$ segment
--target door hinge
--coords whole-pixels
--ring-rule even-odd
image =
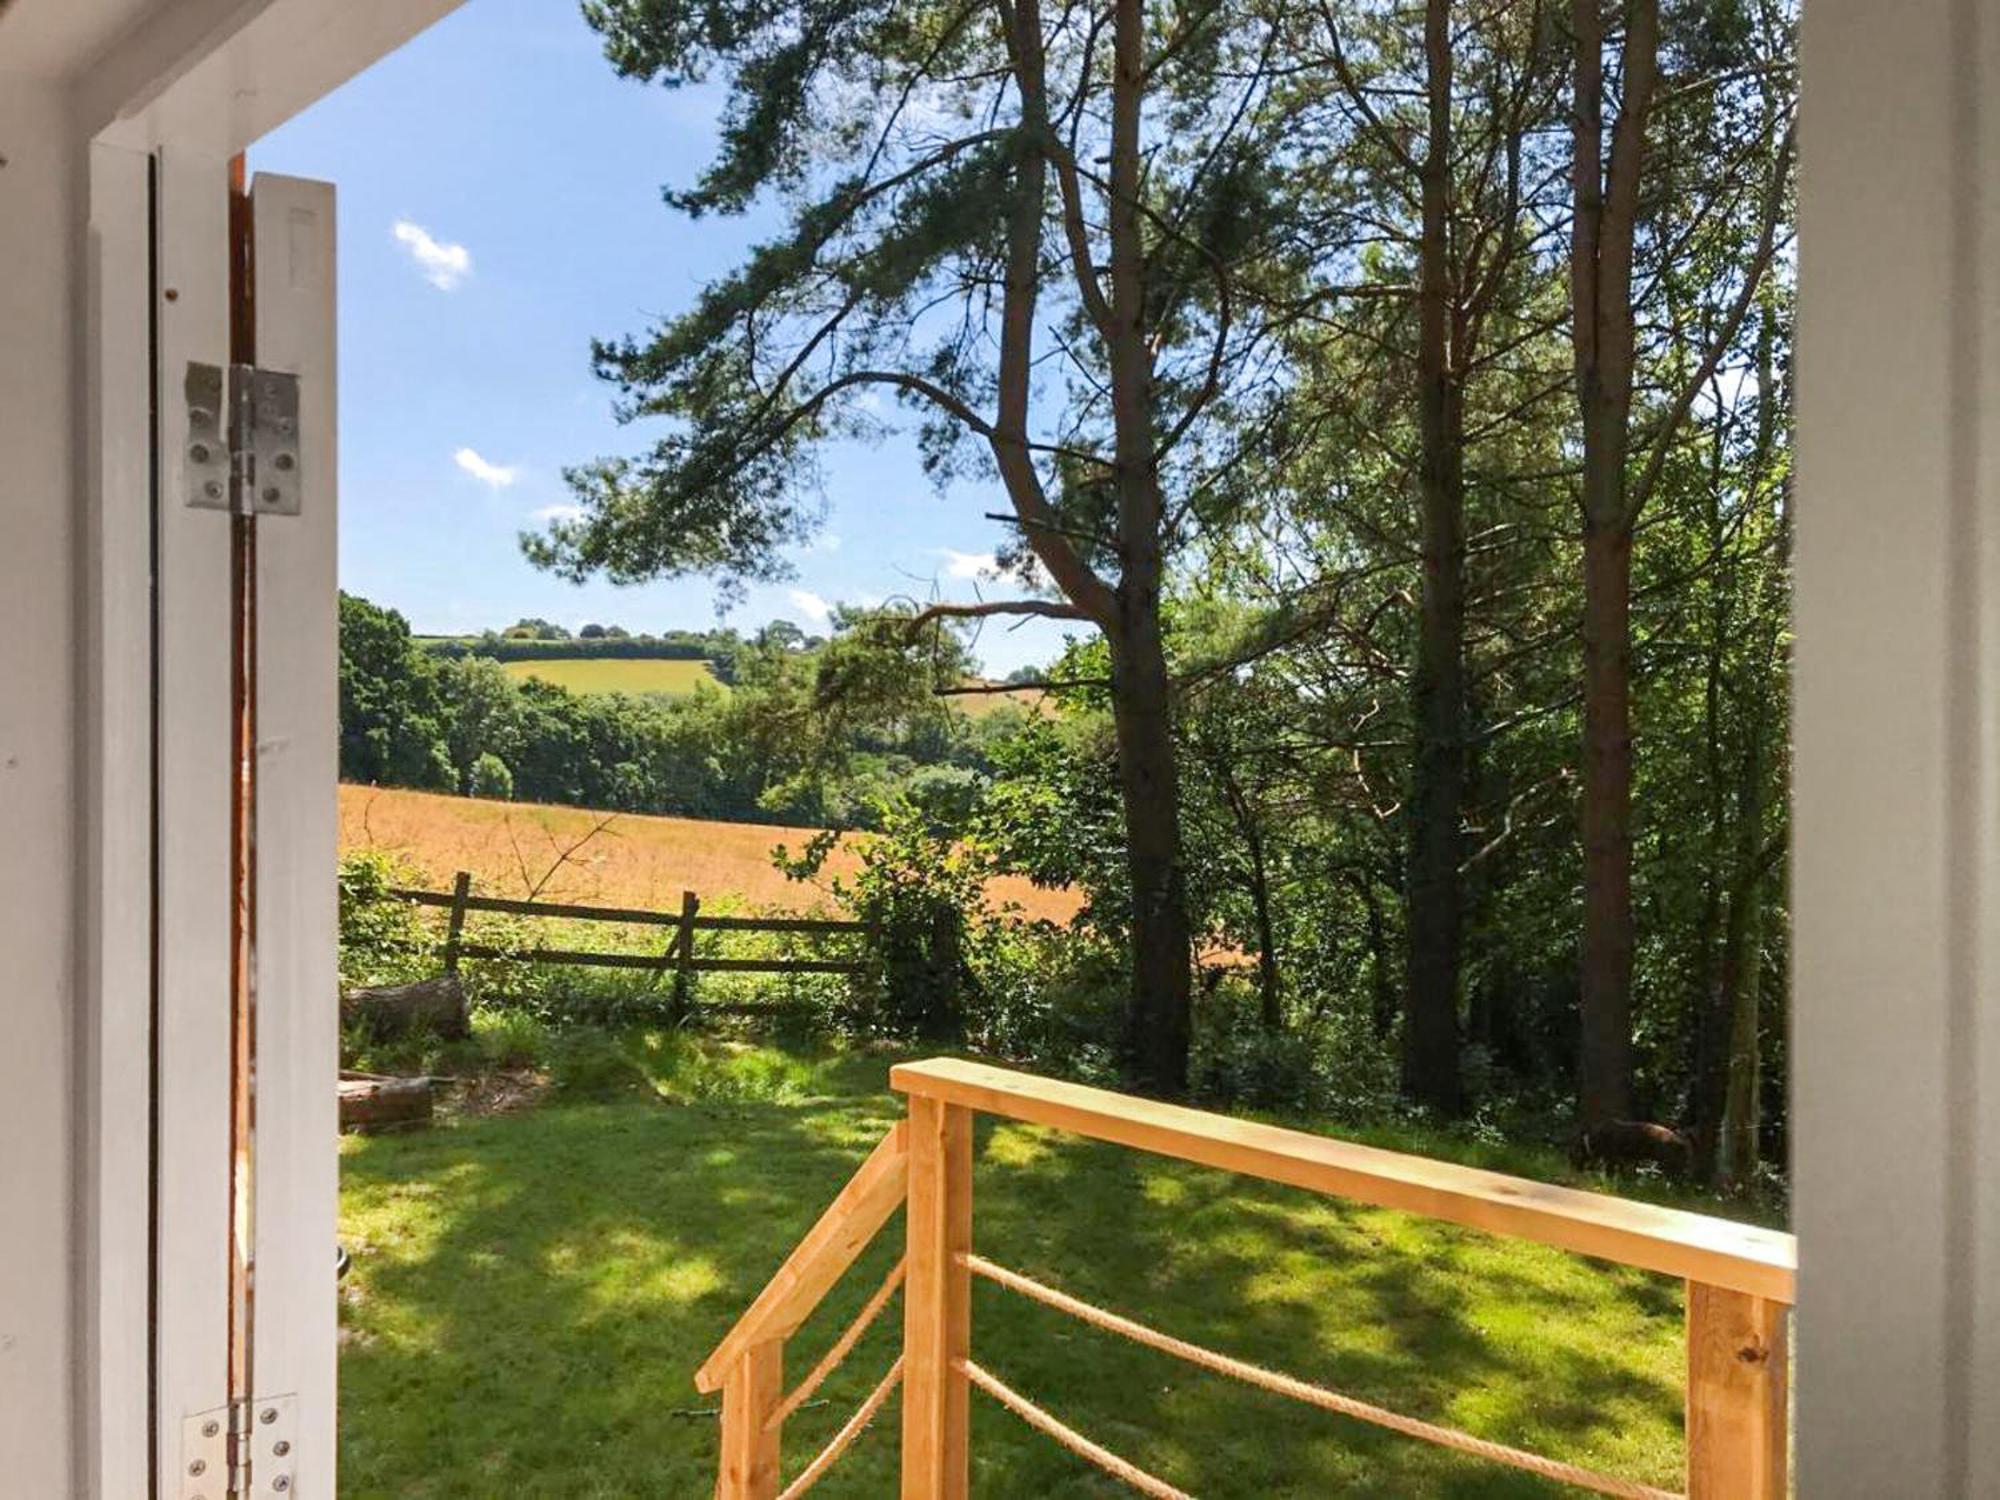
[[[188,430],[183,452],[185,501],[190,507],[223,510],[244,515],[299,515],[302,503],[299,422],[300,398],[299,377],[245,365],[219,366],[190,362],[184,375]]]
[[[297,1469],[296,1438],[297,1396],[288,1394],[222,1406],[188,1416],[183,1421],[178,1500],[274,1500],[294,1493]]]

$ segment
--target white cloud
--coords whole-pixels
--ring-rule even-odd
[[[483,457],[471,447],[460,447],[454,454],[455,463],[464,472],[487,486],[497,489],[511,485],[518,476],[517,467],[494,464]]]
[[[998,576],[998,561],[993,553],[971,553],[943,547],[938,553],[944,560],[946,577],[967,581]]]
[[[585,514],[584,508],[579,505],[567,503],[545,505],[531,512],[531,519],[541,524],[547,524],[553,522],[571,522],[581,520]]]
[[[831,606],[824,598],[808,590],[792,589],[789,593],[789,598],[795,608],[818,624],[825,625],[831,621]]]
[[[820,535],[816,538],[809,550],[831,553],[839,551],[843,544],[843,538],[835,533],[828,532]]]
[[[406,249],[415,264],[434,287],[447,292],[454,290],[472,270],[471,255],[463,244],[439,241],[424,228],[408,220],[400,220],[392,226],[392,237]]]

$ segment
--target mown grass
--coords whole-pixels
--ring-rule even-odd
[[[610,1086],[572,1090],[616,1097],[344,1143],[342,1234],[356,1261],[343,1295],[341,1493],[351,1497],[696,1497],[711,1490],[717,1439],[714,1402],[692,1390],[691,1373],[899,1112],[880,1055],[789,1052],[653,1033],[621,1039]],[[1681,1299],[1677,1284],[1641,1273],[1012,1125],[982,1122],[977,1141],[976,1237],[981,1253],[1156,1326],[1405,1411],[1656,1484],[1677,1485],[1681,1462]],[[1555,1497],[1558,1488],[1252,1391],[1103,1335],[981,1283],[975,1290],[974,1352],[987,1367],[1091,1436],[1202,1496]],[[974,1494],[993,1497],[1109,1496],[1124,1492],[978,1395],[973,1398]],[[832,1434],[892,1360],[898,1320],[893,1308],[785,1434],[789,1474]],[[788,1351],[792,1378],[809,1368],[893,1263],[896,1221]],[[816,1494],[872,1498],[894,1492],[895,1402]],[[1540,1175],[1561,1175],[1549,1158],[1449,1141],[1450,1154]]]

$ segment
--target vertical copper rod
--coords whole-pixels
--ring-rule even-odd
[[[255,1222],[254,1169],[256,1113],[255,872],[256,778],[256,535],[254,519],[239,496],[231,516],[232,647],[232,797],[230,1210],[228,1375],[231,1402],[248,1402],[253,1396]],[[256,363],[252,218],[245,159],[240,153],[229,165],[229,338],[231,363],[246,366]]]

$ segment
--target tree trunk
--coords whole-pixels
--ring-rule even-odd
[[[1464,647],[1465,603],[1462,399],[1451,366],[1449,223],[1451,62],[1448,0],[1430,0],[1425,21],[1431,132],[1422,171],[1422,232],[1419,298],[1418,406],[1421,443],[1419,510],[1422,571],[1417,652],[1411,681],[1416,741],[1410,806],[1407,881],[1409,957],[1402,1073],[1403,1090],[1414,1100],[1449,1115],[1460,1108],[1458,1013],[1463,917],[1461,822],[1466,781]]]
[[[1283,1028],[1280,978],[1270,900],[1269,875],[1265,844],[1255,809],[1236,777],[1225,752],[1215,771],[1226,801],[1249,856],[1248,892],[1251,899],[1258,962],[1262,1025],[1273,1034]]]
[[[1738,802],[1737,866],[1721,966],[1720,1011],[1728,1023],[1727,1075],[1714,1161],[1717,1182],[1724,1186],[1738,1186],[1751,1176],[1758,1161],[1761,1118],[1761,989],[1764,878],[1768,857],[1763,841],[1765,760],[1760,725],[1753,725],[1744,758],[1743,779]]]
[[[1191,1030],[1191,946],[1179,836],[1178,788],[1171,725],[1168,677],[1155,596],[1149,608],[1134,608],[1112,644],[1114,687],[1112,695],[1126,823],[1127,860],[1132,902],[1131,941],[1134,988],[1128,1015],[1127,1053],[1137,1078],[1148,1089],[1168,1096],[1186,1091]]]
[[[1171,693],[1160,619],[1164,511],[1154,424],[1154,373],[1145,320],[1146,254],[1142,230],[1141,108],[1146,84],[1146,29],[1143,0],[1118,0],[1114,8],[1109,186],[1106,225],[1109,253],[1108,355],[1117,485],[1117,531],[1121,566],[1110,642],[1113,665],[1113,706],[1124,795],[1131,894],[1134,991],[1128,1025],[1128,1051],[1140,1083],[1161,1094],[1177,1094],[1186,1088],[1191,1024],[1191,944],[1180,855],[1178,791],[1171,723]]]
[[[1632,1021],[1633,921],[1631,903],[1631,807],[1632,739],[1630,719],[1630,533],[1623,528],[1587,528],[1585,538],[1583,787],[1581,819],[1584,891],[1581,979],[1580,1115],[1583,1128],[1632,1117]]]
[[[1281,985],[1271,910],[1268,873],[1262,839],[1252,823],[1247,833],[1251,856],[1251,890],[1254,923],[1257,935],[1262,1024],[1268,1032],[1275,1033],[1283,1028]]]
[[[1584,1131],[1632,1114],[1632,1019],[1630,573],[1634,523],[1626,479],[1635,363],[1632,272],[1647,118],[1658,69],[1658,0],[1635,0],[1626,8],[1621,105],[1607,162],[1604,155],[1604,9],[1600,0],[1573,0],[1574,76],[1572,163],[1573,216],[1570,270],[1576,389],[1582,436],[1581,510],[1584,545],[1584,715],[1581,816],[1584,892],[1580,987],[1579,1115]]]
[[[1397,992],[1392,965],[1391,949],[1383,904],[1372,879],[1363,874],[1357,881],[1366,912],[1373,999],[1372,1013],[1375,1035],[1385,1039],[1392,1029],[1397,1011]]]

